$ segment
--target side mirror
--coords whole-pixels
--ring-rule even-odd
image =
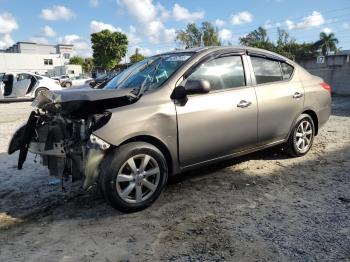
[[[198,94],[206,94],[210,92],[210,82],[207,80],[187,80],[186,84],[184,86],[180,85],[176,87],[171,95],[171,99],[180,100],[184,99],[187,95]]]
[[[186,94],[205,94],[210,92],[210,82],[207,80],[187,80],[187,81],[184,87],[186,92]]]
[[[175,100],[180,100],[185,99],[188,94],[202,94],[209,93],[210,91],[210,82],[206,80],[187,80],[184,86],[182,85],[177,86],[173,91],[171,98]]]

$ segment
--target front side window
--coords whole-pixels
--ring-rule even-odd
[[[190,80],[206,80],[210,82],[211,86],[211,90],[220,90],[232,88],[241,87],[246,85],[245,78],[244,70],[242,62],[241,56],[227,56],[225,57],[220,57],[201,64],[187,79]]]
[[[280,81],[282,80],[282,76],[280,64],[278,61],[276,61],[260,57],[257,57],[251,56],[251,60],[257,84],[261,84],[273,82]]]
[[[192,53],[179,53],[177,54],[166,54],[147,58],[133,65],[119,74],[114,77],[105,87],[105,89],[121,89],[128,88],[148,90],[153,90],[158,88],[168,79],[174,74],[176,70],[188,60],[192,55]]]

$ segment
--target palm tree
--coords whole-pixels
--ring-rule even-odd
[[[335,37],[334,33],[331,33],[327,35],[325,32],[321,32],[320,35],[320,40],[319,40],[314,44],[315,48],[320,49],[321,49],[321,51],[324,56],[329,54],[328,53],[331,51],[337,51],[337,48],[336,44],[338,44],[338,39],[336,38]]]

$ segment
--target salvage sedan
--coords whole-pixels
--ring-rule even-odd
[[[59,85],[59,81],[43,76],[37,74],[29,73],[0,73],[0,101],[8,101],[20,99],[23,100],[31,100],[37,96],[41,91],[48,90],[62,90],[61,86]]]
[[[331,110],[331,88],[320,78],[310,74],[295,63],[279,55],[259,49],[239,47],[208,47],[167,53],[150,57],[132,66],[116,76],[101,90],[88,89],[68,90],[56,92],[44,91],[33,102],[34,109],[27,122],[14,135],[7,150],[9,154],[19,150],[18,168],[22,169],[28,151],[41,156],[43,164],[47,166],[51,174],[64,178],[70,177],[73,181],[82,179],[85,190],[98,184],[109,204],[122,211],[129,212],[143,209],[152,204],[159,196],[167,181],[168,176],[221,160],[278,145],[292,156],[303,156],[310,150],[314,137],[329,118]]]

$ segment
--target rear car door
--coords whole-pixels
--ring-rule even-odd
[[[243,150],[253,145],[257,142],[257,105],[255,92],[253,87],[248,87],[244,68],[243,57],[240,55],[230,55],[210,59],[200,64],[185,80],[208,80],[211,85],[211,91],[206,94],[188,95],[188,99],[186,103],[182,105],[176,105],[178,126],[179,159],[182,167],[190,166],[199,163],[229,155],[236,152]]]
[[[304,90],[300,80],[294,77],[294,67],[285,61],[251,54],[250,59],[253,73],[253,81],[255,81],[255,85],[258,104],[258,138],[259,144],[264,144],[276,142],[285,139],[288,135],[294,121],[301,112],[303,108],[304,98]]]

